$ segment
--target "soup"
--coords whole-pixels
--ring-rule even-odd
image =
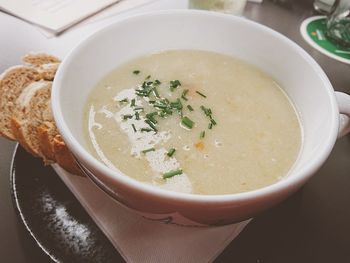
[[[301,128],[295,109],[285,93],[272,78],[260,70],[233,57],[207,51],[173,50],[148,55],[134,60],[120,66],[100,81],[91,93],[87,102],[84,120],[87,143],[92,154],[110,168],[118,170],[139,181],[165,189],[187,193],[211,195],[220,194],[230,194],[253,190],[272,184],[286,176],[297,158],[301,147]]]

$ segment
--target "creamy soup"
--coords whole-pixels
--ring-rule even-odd
[[[88,144],[92,154],[110,168],[117,169],[136,180],[168,190],[197,194],[230,194],[252,190],[272,184],[286,175],[296,160],[301,147],[301,129],[295,109],[286,95],[276,82],[268,75],[256,68],[232,57],[211,52],[178,50],[160,52],[136,59],[118,67],[99,82],[90,95],[86,105],[85,127]]]

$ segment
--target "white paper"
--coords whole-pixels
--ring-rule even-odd
[[[90,16],[77,24],[76,24],[67,30],[68,31],[75,29],[77,26],[81,27],[81,26],[101,20],[105,19],[109,17],[114,16],[133,9],[140,8],[145,5],[150,4],[153,2],[159,1],[161,0],[121,0],[117,3],[112,5],[91,16]],[[45,37],[50,38],[57,36],[57,34],[62,32],[57,32],[39,27],[38,28],[39,30]]]
[[[7,12],[25,20],[55,32],[60,32],[64,30],[85,18],[94,14],[105,8],[106,8],[116,3],[121,0],[0,0],[0,8],[6,12]]]
[[[87,178],[69,174],[57,165],[53,165],[53,167],[63,181],[72,192],[95,222],[100,228],[125,260],[134,263],[157,262],[177,263],[178,262],[194,263],[201,262],[213,262],[218,255],[222,252],[231,241],[239,235],[239,234],[250,221],[248,220],[236,224],[217,227],[184,227],[175,225],[165,224],[148,220],[131,210],[114,201],[105,193],[95,185]]]

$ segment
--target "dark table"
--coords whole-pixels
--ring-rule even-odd
[[[283,203],[257,217],[227,248],[217,259],[216,262],[236,262],[240,263],[249,262],[259,263],[270,262],[304,262],[308,263],[337,262],[350,262],[350,136],[339,139],[326,163],[302,189]],[[315,14],[311,0],[265,0],[262,4],[248,4],[246,9],[245,16],[268,26],[291,38],[307,51],[320,65],[326,73],[336,90],[350,93],[350,67],[325,56],[307,45],[299,33],[299,26],[304,19]],[[48,259],[33,241],[16,215],[11,196],[9,177],[11,159],[15,144],[0,138],[0,262],[48,262]]]

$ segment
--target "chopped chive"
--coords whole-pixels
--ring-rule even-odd
[[[160,98],[160,96],[156,87],[153,88],[153,92],[155,96],[155,97]]]
[[[178,170],[174,170],[163,174],[163,179],[171,178],[171,177],[182,174],[184,172],[180,169]]]
[[[131,105],[129,106],[134,107],[135,105],[135,99],[132,99],[131,101]]]
[[[144,79],[147,80],[151,78],[151,75],[149,75]]]
[[[144,152],[144,154],[148,152],[155,151],[155,147],[154,149],[153,147],[142,151],[143,154]]]
[[[176,150],[175,148],[172,148],[168,151],[167,156],[172,157]]]
[[[164,118],[165,116],[173,114],[173,113],[171,110],[170,112],[166,110],[164,110],[160,112],[159,115],[160,117]]]
[[[185,101],[189,100],[186,98],[186,96],[189,91],[190,90],[186,89],[182,92],[181,98],[185,100]]]
[[[202,131],[200,134],[200,139],[203,139],[205,136],[205,131]]]
[[[180,99],[178,97],[177,102],[177,106],[178,104],[177,109],[181,110],[183,107],[183,106]]]
[[[181,86],[181,82],[178,80],[171,80],[170,83],[170,90],[173,91],[178,87]]]
[[[154,83],[154,85],[160,85],[162,83],[158,80],[155,80]]]
[[[184,116],[181,121],[181,123],[187,127],[187,128],[192,129],[194,124],[194,122],[186,116]]]
[[[137,110],[143,111],[145,109],[142,107],[136,107],[135,106],[134,111],[139,111]]]
[[[156,113],[158,112],[154,112],[146,114],[146,118],[150,120],[153,124],[156,124],[157,122],[155,118],[153,117],[158,114]]]
[[[210,120],[213,125],[216,125],[217,124],[215,120],[211,118]]]
[[[152,129],[148,128],[141,128],[141,132],[149,132],[154,131]]]
[[[136,90],[135,94],[138,96],[143,97],[148,97],[148,94],[147,93],[142,91]]]
[[[196,93],[205,98],[207,98],[207,96],[202,93],[198,91],[196,91]]]
[[[194,111],[193,107],[191,105],[187,105],[187,107],[189,110],[190,111]]]
[[[170,106],[171,108],[181,110],[183,107],[180,99],[178,98],[176,102],[170,102]]]
[[[157,132],[157,129],[153,123],[149,120],[145,120],[145,121],[153,130],[153,131]]]
[[[135,116],[136,120],[140,120],[139,113],[140,112],[135,112]]]
[[[133,127],[134,132],[137,132],[136,128],[134,124],[132,124],[132,129]]]
[[[125,115],[123,115],[123,120],[131,119],[133,116],[129,114]]]
[[[123,99],[119,101],[119,103],[123,103],[128,102],[128,99],[126,98]]]
[[[153,104],[157,101],[153,100],[149,100],[148,102],[149,104]]]
[[[211,121],[208,125],[208,129],[212,129],[213,124],[212,123]]]
[[[166,105],[160,104],[154,104],[154,107],[162,109],[166,109],[168,107]]]
[[[211,116],[212,112],[210,108],[207,108],[202,105],[199,107],[202,109],[206,116]]]
[[[156,114],[157,116],[157,112],[153,112],[146,114],[146,118],[150,118],[155,116]]]
[[[133,74],[138,75],[140,72],[140,70],[135,70],[134,69]]]

